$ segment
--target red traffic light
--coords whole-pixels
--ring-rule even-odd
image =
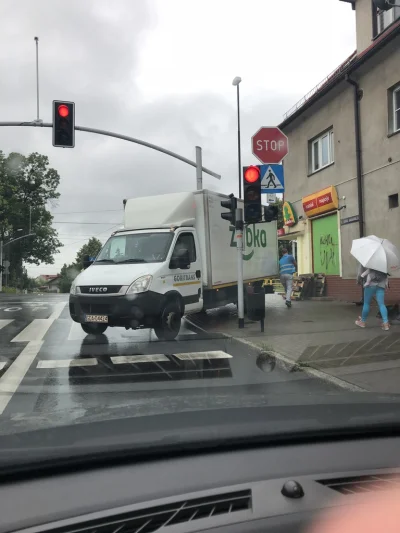
[[[68,117],[69,113],[69,109],[67,105],[63,104],[62,104],[58,106],[58,112],[59,116],[63,117],[64,118]]]
[[[257,181],[260,177],[260,169],[256,166],[250,166],[245,170],[244,175],[244,177],[245,181],[249,183],[253,183]]]

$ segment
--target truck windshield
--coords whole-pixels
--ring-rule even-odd
[[[166,257],[172,241],[173,235],[171,232],[156,232],[154,233],[139,233],[119,235],[112,236],[107,242],[96,259],[95,263],[105,263],[108,261],[114,263],[142,263],[161,262],[165,261]]]

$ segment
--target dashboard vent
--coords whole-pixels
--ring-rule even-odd
[[[221,494],[194,499],[181,501],[170,504],[147,508],[104,519],[95,520],[82,524],[77,528],[65,527],[51,531],[74,533],[82,532],[89,533],[150,533],[155,532],[164,527],[216,516],[247,510],[251,508],[251,489],[229,493]]]
[[[372,492],[383,490],[387,490],[391,488],[400,488],[400,473],[395,473],[391,474],[381,474],[360,476],[325,480],[320,480],[317,482],[344,495],[348,495]]]

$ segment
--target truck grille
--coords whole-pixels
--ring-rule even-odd
[[[111,304],[82,303],[81,306],[82,311],[86,314],[90,314],[109,315],[111,314]]]
[[[83,294],[114,294],[119,292],[122,286],[121,285],[117,286],[113,285],[109,286],[104,285],[98,286],[93,286],[80,286],[80,292]]]

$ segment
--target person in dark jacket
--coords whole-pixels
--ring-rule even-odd
[[[388,274],[376,270],[364,268],[361,264],[358,271],[357,282],[364,287],[364,301],[361,318],[360,316],[355,323],[358,327],[365,328],[370,309],[370,304],[374,296],[376,300],[383,320],[382,329],[388,331],[390,327],[388,317],[388,312],[384,302],[386,289],[388,286]]]

